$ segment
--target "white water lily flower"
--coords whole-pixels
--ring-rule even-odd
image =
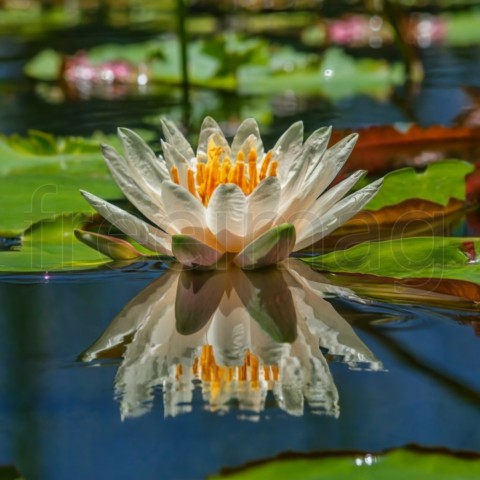
[[[382,369],[381,364],[357,336],[351,327],[323,297],[332,294],[353,297],[351,290],[324,284],[324,278],[297,260],[291,259],[275,267],[246,272],[236,268],[211,272],[170,270],[133,299],[115,319],[98,341],[83,354],[83,361],[93,361],[127,343],[115,381],[116,394],[120,401],[122,418],[142,415],[152,408],[156,387],[162,386],[165,416],[191,411],[196,386],[201,388],[203,399],[210,411],[227,411],[236,403],[243,410],[257,416],[265,407],[268,392],[272,392],[279,408],[293,415],[301,415],[307,402],[313,413],[339,416],[338,393],[327,362],[319,345],[354,368],[362,364],[373,370]]]
[[[345,196],[366,172],[358,171],[326,191],[344,164],[356,143],[357,135],[351,134],[327,150],[331,128],[319,128],[303,143],[303,122],[294,123],[280,138],[272,149],[265,153],[256,120],[247,119],[239,127],[230,146],[216,121],[207,116],[202,124],[196,154],[178,128],[170,120],[161,122],[165,139],[162,143],[163,157],[158,158],[146,143],[135,132],[122,128],[117,130],[126,156],[120,156],[111,146],[102,146],[103,154],[113,176],[125,195],[152,224],[148,223],[89,193],[82,192],[94,209],[126,234],[144,246],[160,254],[172,255],[185,266],[214,267],[223,256],[245,270],[282,261],[293,252],[306,248],[329,234],[359,212],[378,191],[382,180],[377,181],[349,195]]]

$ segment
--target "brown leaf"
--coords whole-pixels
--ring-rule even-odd
[[[452,198],[446,208],[430,201],[415,199],[411,199],[394,206],[385,207],[377,211],[371,211],[365,210],[359,213],[343,226],[335,231],[330,235],[308,248],[309,252],[323,252],[338,249],[345,249],[365,241],[377,241],[403,237],[442,235],[448,235],[462,218],[465,212],[464,203]]]
[[[380,173],[407,166],[423,166],[433,162],[448,158],[454,158],[475,161],[480,161],[480,127],[453,127],[435,126],[426,128],[416,125],[412,125],[405,131],[401,131],[393,126],[374,126],[356,131],[360,135],[356,146],[345,167],[346,171],[361,169],[366,169],[370,172]],[[331,145],[352,132],[343,130],[333,131]]]

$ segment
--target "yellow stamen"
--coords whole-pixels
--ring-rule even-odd
[[[276,161],[272,161],[269,167],[269,168],[268,176],[276,176],[277,174],[278,162]]]
[[[256,150],[252,148],[249,153],[248,158],[248,167],[249,173],[248,171],[249,179],[249,190],[252,191],[256,187],[258,183],[257,164],[257,154]]]
[[[206,167],[204,163],[198,163],[197,166],[196,182],[198,186],[203,185],[205,177],[205,175]]]
[[[231,168],[231,164],[229,158],[227,158],[229,157],[225,158],[221,165],[220,183],[228,183],[228,180]]]
[[[187,170],[188,190],[199,197],[204,205],[207,205],[217,186],[226,183],[233,183],[239,186],[246,195],[250,194],[262,180],[271,175],[276,175],[277,167],[276,162],[271,162],[272,153],[270,151],[265,155],[260,170],[257,165],[258,154],[255,148],[251,148],[246,159],[245,151],[239,151],[234,165],[226,155],[222,147],[217,146],[213,139],[210,138],[207,149],[207,159],[206,163],[198,163],[197,168],[196,175]],[[172,178],[175,178],[174,173],[172,168]]]
[[[194,174],[193,170],[189,168],[187,171],[187,177],[188,189],[191,194],[195,196],[196,196],[196,186]]]
[[[235,177],[233,181],[233,182],[241,188],[242,188],[242,180],[244,175],[245,167],[245,156],[242,150],[237,155],[237,159],[235,167],[236,173]]]
[[[266,178],[269,165],[270,161],[272,157],[272,151],[269,151],[265,156],[262,162],[259,178],[260,182]]]
[[[178,170],[176,166],[173,166],[171,169],[171,177],[174,183],[179,184],[180,184],[179,175]]]

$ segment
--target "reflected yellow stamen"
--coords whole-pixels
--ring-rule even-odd
[[[279,377],[278,367],[274,365],[270,366],[266,365],[261,365],[257,356],[247,351],[242,365],[229,367],[218,365],[215,359],[213,349],[211,345],[203,345],[201,352],[200,357],[195,359],[192,368],[192,372],[195,378],[205,382],[209,383],[211,393],[213,399],[217,398],[222,390],[228,388],[228,384],[239,382],[249,383],[252,389],[259,389],[262,381],[269,382],[268,389],[273,388],[273,382],[278,381]],[[181,366],[177,366],[175,374],[178,381],[183,374],[183,370]]]
[[[255,148],[251,148],[247,157],[244,151],[238,152],[237,157],[234,164],[226,155],[222,147],[216,145],[213,139],[210,138],[207,149],[207,163],[197,163],[196,173],[188,173],[188,189],[199,197],[204,205],[207,205],[214,191],[218,185],[228,183],[233,183],[240,187],[246,195],[250,194],[262,180],[271,175],[276,175],[276,162],[271,162],[272,153],[268,152],[264,157],[260,170],[257,165],[258,157],[258,153]],[[195,186],[195,192],[191,191]]]

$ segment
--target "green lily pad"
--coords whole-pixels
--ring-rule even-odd
[[[83,214],[74,214],[72,215],[62,215],[50,220],[44,220],[35,224],[24,233],[22,240],[22,245],[16,250],[0,251],[0,272],[27,272],[54,271],[95,268],[112,261],[94,249],[77,240],[74,234],[74,229],[82,229],[87,222],[91,220],[91,215]]]
[[[99,147],[100,143],[106,143],[116,146],[120,146],[116,136],[95,135],[91,138],[73,137],[55,137],[48,133],[30,130],[28,136],[12,135],[8,137],[0,134],[0,177],[13,174],[34,173],[65,172],[75,173],[84,172],[107,172]]]
[[[451,198],[464,201],[466,197],[465,188],[465,176],[474,170],[474,166],[466,161],[456,160],[447,160],[431,164],[422,172],[416,172],[414,168],[409,167],[397,170],[386,175],[382,187],[375,197],[365,207],[369,210],[378,210],[383,207],[395,205],[410,199],[422,199],[446,206]]]
[[[0,236],[7,237],[20,235],[31,225],[43,219],[53,218],[60,215],[76,212],[92,212],[91,208],[80,195],[79,189],[89,190],[105,198],[112,199],[124,198],[110,175],[99,150],[99,141],[118,143],[116,139],[103,137],[89,139],[77,138],[56,138],[46,133],[32,131],[28,137],[14,135],[10,137],[0,136],[0,199],[1,210],[0,221]]]
[[[366,242],[342,251],[336,251],[310,259],[304,259],[317,269],[333,272],[369,274],[380,276],[396,278],[430,278],[462,280],[480,284],[480,239],[474,238],[418,237],[416,238],[403,238],[379,242]]]
[[[94,212],[90,206],[79,193],[79,189],[87,189],[105,198],[122,198],[122,194],[112,179],[105,173],[97,177],[85,175],[59,174],[0,177],[0,203],[2,210],[0,217],[0,236],[9,237],[20,235],[33,224],[43,219],[52,219],[59,215],[77,212]]]
[[[294,478],[298,480],[348,480],[352,479],[361,480],[403,480],[407,478],[413,480],[473,480],[480,477],[480,459],[476,456],[456,456],[445,451],[410,449],[397,449],[384,454],[342,454],[306,455],[295,458],[294,454],[286,458],[278,458],[234,472],[212,476],[211,479],[247,480],[278,480]]]

